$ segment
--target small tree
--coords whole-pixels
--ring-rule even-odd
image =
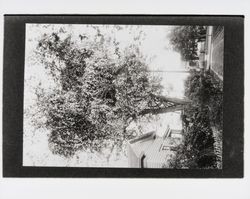
[[[196,60],[198,59],[197,48],[197,42],[205,39],[206,28],[203,26],[175,26],[171,31],[169,35],[170,41],[175,51],[180,52],[181,55],[183,60],[188,61]]]

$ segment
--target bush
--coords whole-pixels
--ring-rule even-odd
[[[184,113],[182,119],[185,127],[184,142],[183,144],[179,146],[176,156],[171,163],[171,167],[176,168],[214,168],[216,164],[216,156],[214,153],[214,142],[213,133],[211,127],[216,126],[217,128],[222,130],[223,122],[222,118],[223,108],[223,99],[222,86],[209,71],[205,72],[203,71],[199,72],[193,71],[190,76],[185,83],[186,87],[185,92],[186,97],[192,100],[192,103],[185,108]]]

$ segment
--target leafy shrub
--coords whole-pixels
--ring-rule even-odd
[[[218,81],[217,81],[211,72],[207,71],[206,72],[202,71],[200,72],[192,71],[190,76],[185,83],[186,87],[185,92],[186,97],[192,100],[192,103],[185,108],[182,118],[185,128],[184,143],[180,145],[177,151],[176,157],[171,161],[171,167],[176,168],[215,168],[216,155],[214,153],[214,140],[213,133],[211,127],[215,125],[218,129],[222,129],[223,120],[222,122],[223,101],[222,84]]]

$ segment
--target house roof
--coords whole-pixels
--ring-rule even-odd
[[[154,141],[155,137],[156,137],[155,132],[149,132],[149,133],[142,135],[136,138],[129,141],[130,146],[134,153],[137,157],[140,157],[141,155],[147,148],[151,146]]]
[[[135,155],[139,158],[141,158],[143,154],[144,156],[145,154],[145,166],[150,167],[160,167],[164,164],[174,155],[175,151],[173,150],[181,141],[181,139],[177,138],[168,137],[164,136],[165,137],[160,137],[156,136],[154,132],[150,132],[150,133],[140,136],[135,139],[134,139],[129,142],[130,146],[130,147]]]

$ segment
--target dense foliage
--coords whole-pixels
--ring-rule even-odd
[[[172,167],[179,168],[210,168],[215,166],[216,157],[214,153],[214,139],[212,130],[211,126],[215,126],[222,131],[223,120],[222,122],[223,100],[222,85],[216,79],[212,74],[212,73],[208,71],[204,73],[203,71],[199,72],[193,71],[189,78],[187,79],[186,84],[185,95],[191,99],[192,103],[185,108],[183,116],[183,122],[185,127],[184,142],[181,146],[180,144],[177,154],[175,158],[172,162]]]
[[[198,60],[197,47],[197,42],[203,40],[205,37],[206,32],[206,28],[203,26],[177,26],[172,29],[172,30],[169,35],[170,41],[173,47],[173,49],[181,54],[183,60],[188,61]]]
[[[61,29],[50,34],[44,34],[39,40],[37,44],[37,54],[41,63],[46,67],[48,75],[53,79],[55,85],[48,90],[43,89],[42,86],[36,89],[38,111],[40,116],[36,115],[34,118],[36,124],[50,130],[49,139],[49,146],[53,153],[69,157],[73,155],[79,150],[100,151],[104,148],[109,148],[122,146],[124,141],[137,135],[125,130],[130,122],[138,117],[140,112],[148,107],[151,94],[156,95],[161,93],[161,87],[158,80],[150,77],[147,71],[148,69],[144,59],[137,46],[131,45],[122,51],[119,47],[119,43],[113,39],[101,33],[99,29],[95,27],[96,33],[92,39],[87,39],[90,35],[80,34],[78,38],[74,38],[70,33],[65,30]]]

